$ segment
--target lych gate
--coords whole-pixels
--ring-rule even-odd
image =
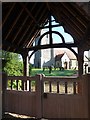
[[[46,3],[2,3],[3,18],[2,25],[2,49],[6,51],[16,52],[21,54],[23,58],[24,70],[24,76],[8,76],[7,77],[5,73],[2,74],[2,85],[3,95],[2,93],[3,100],[3,104],[2,108],[3,112],[9,112],[28,115],[31,116],[38,118],[90,118],[90,90],[89,86],[90,84],[89,79],[90,75],[89,74],[83,75],[83,59],[84,51],[90,49],[90,33],[89,35],[90,27],[90,11],[83,8],[84,3],[80,4],[76,3],[50,3]],[[31,57],[37,50],[51,48],[63,48],[61,47],[65,47],[71,50],[76,56],[78,60],[78,76],[74,77],[67,78],[67,77],[63,78],[57,77],[46,77],[43,75],[37,75],[33,77],[27,75],[27,66],[28,52],[32,50],[33,50],[32,54],[29,56],[29,60]],[[64,36],[63,37],[61,33],[52,30],[53,27],[62,26],[60,25],[64,26],[65,31],[71,34],[72,35],[74,39],[74,43],[65,43]],[[41,29],[45,29],[43,28],[49,28],[49,31],[43,34],[40,38],[37,46],[33,46],[33,42],[35,41],[36,37],[38,37]],[[52,37],[53,33],[58,34],[61,38],[63,43],[53,44]],[[40,45],[40,43],[42,39],[46,34],[49,34],[49,40],[50,40],[49,44],[44,45]],[[58,23],[57,25],[52,25],[51,15],[53,15]],[[12,85],[13,81],[16,81],[16,89],[13,89]],[[78,49],[78,54],[71,48],[73,47],[77,47]],[[32,88],[31,81],[35,81],[35,88]],[[19,81],[21,81],[22,85],[21,89],[19,89],[18,84]],[[7,82],[9,81],[11,82],[11,86],[9,88]],[[49,22],[49,27],[44,25]],[[89,3],[87,3],[86,8],[89,7]],[[53,85],[55,86],[55,90],[53,92]],[[61,88],[62,86],[62,90],[61,92]],[[89,65],[88,68],[90,67]]]

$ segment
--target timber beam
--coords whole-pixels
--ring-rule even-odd
[[[23,48],[25,49],[29,50],[27,51],[37,50],[51,48],[62,48],[75,47],[79,47],[74,43],[69,44],[71,43],[64,43],[66,44],[62,43],[58,43],[60,44],[55,44],[49,45],[51,44],[45,45],[41,45],[35,46],[28,48]]]

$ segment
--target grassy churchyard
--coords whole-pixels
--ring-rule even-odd
[[[43,72],[43,69],[39,69],[33,68],[32,67],[31,74],[29,75],[34,76],[37,74],[44,74],[46,76],[72,76],[76,74],[77,72],[77,70],[63,70],[55,69],[57,70],[53,69],[52,69],[51,73],[49,73],[49,69],[45,69]]]

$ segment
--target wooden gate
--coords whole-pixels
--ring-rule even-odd
[[[37,75],[33,77],[26,77],[21,76],[15,77],[7,77],[8,82],[9,81],[7,85],[4,84],[5,88],[3,93],[4,93],[3,105],[4,112],[18,113],[19,114],[28,115],[32,117],[41,118],[88,118],[88,83],[86,79],[85,80],[82,78],[69,78],[51,77],[46,77],[43,75]],[[20,88],[19,89],[20,80],[22,84],[23,83],[24,86]],[[14,89],[13,85],[13,82],[16,82],[16,86]]]
[[[2,80],[5,81],[3,85],[4,86],[3,93],[3,112],[7,112],[14,113],[22,115],[27,115],[33,117],[40,118],[41,116],[41,95],[39,90],[41,89],[37,87],[41,85],[39,83],[40,77],[40,75],[37,75],[33,77],[19,76],[9,76],[6,78]]]
[[[88,110],[87,107],[88,109],[87,91],[84,89],[86,84],[86,81],[82,80],[82,81],[78,78],[68,78],[52,77],[44,77],[44,75],[42,79],[43,83],[43,91],[42,104],[42,108],[43,118],[87,118],[88,114]],[[81,88],[82,86],[83,90],[81,92]]]

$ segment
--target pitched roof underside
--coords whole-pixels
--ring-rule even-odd
[[[7,2],[5,3],[6,2],[2,3],[2,48],[3,50],[15,52],[20,53],[22,52],[23,48],[30,48],[36,37],[39,35],[40,29],[39,27],[45,23],[48,17],[49,13],[50,12],[55,18],[58,22],[62,23],[62,24],[64,27],[66,32],[71,34],[73,36],[75,44],[82,46],[84,45],[83,49],[84,48],[89,49],[90,47],[90,17],[89,15],[83,8],[80,4],[71,2],[66,3],[64,2],[48,2],[50,3],[44,2],[39,2],[41,3],[35,2]]]

